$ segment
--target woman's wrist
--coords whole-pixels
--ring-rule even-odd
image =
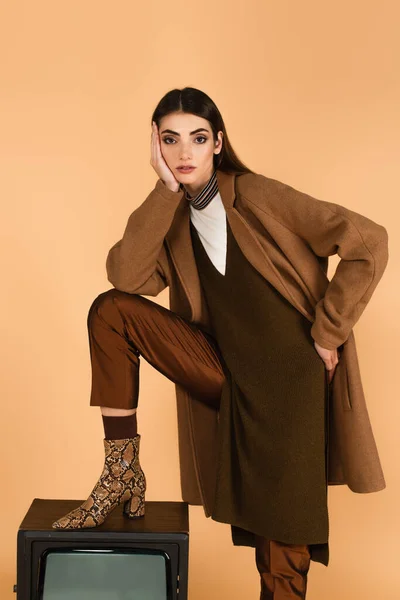
[[[180,186],[179,182],[167,182],[163,180],[162,180],[165,186],[169,189],[174,192],[178,192],[180,188]]]

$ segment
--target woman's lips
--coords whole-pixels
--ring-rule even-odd
[[[184,173],[189,173],[193,171],[196,167],[191,167],[189,168],[178,168],[179,172]]]

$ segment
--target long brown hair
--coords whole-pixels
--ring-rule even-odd
[[[174,89],[168,92],[161,98],[152,115],[151,120],[156,122],[158,129],[162,118],[171,113],[176,112],[190,113],[205,119],[210,123],[214,142],[217,140],[217,135],[218,131],[223,131],[222,150],[218,155],[214,155],[214,168],[229,173],[253,173],[238,157],[233,149],[228,137],[222,116],[216,105],[209,96],[200,90],[192,87],[186,87],[182,89]]]

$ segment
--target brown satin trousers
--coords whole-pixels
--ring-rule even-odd
[[[97,296],[90,307],[87,321],[92,372],[92,381],[90,405],[127,409],[137,408],[138,404],[140,355],[150,364],[170,380],[181,385],[200,400],[218,409],[222,385],[225,379],[218,346],[214,338],[194,324],[143,296],[123,292],[113,288]],[[256,565],[260,575],[261,589],[260,600],[279,600],[302,599],[306,598],[307,576],[310,565],[310,555],[308,545],[297,545],[268,540],[257,534],[255,552]]]

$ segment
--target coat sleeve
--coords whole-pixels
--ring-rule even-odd
[[[388,232],[383,226],[360,214],[338,204],[317,199],[288,185],[258,174],[258,193],[254,194],[258,205],[266,214],[266,218],[274,218],[309,245],[316,256],[325,257],[337,254],[341,257],[334,274],[327,287],[324,297],[319,300],[315,307],[315,320],[311,328],[311,334],[314,340],[324,348],[335,349],[346,341],[353,327],[363,312],[385,270],[388,260]]]
[[[113,245],[107,255],[106,264],[107,278],[115,288],[129,293],[156,296],[168,285],[170,279],[168,261],[164,241],[165,236],[171,226],[175,212],[185,192],[181,189],[176,192],[170,190],[159,178],[154,188],[140,206],[133,211],[130,215],[122,238]]]

